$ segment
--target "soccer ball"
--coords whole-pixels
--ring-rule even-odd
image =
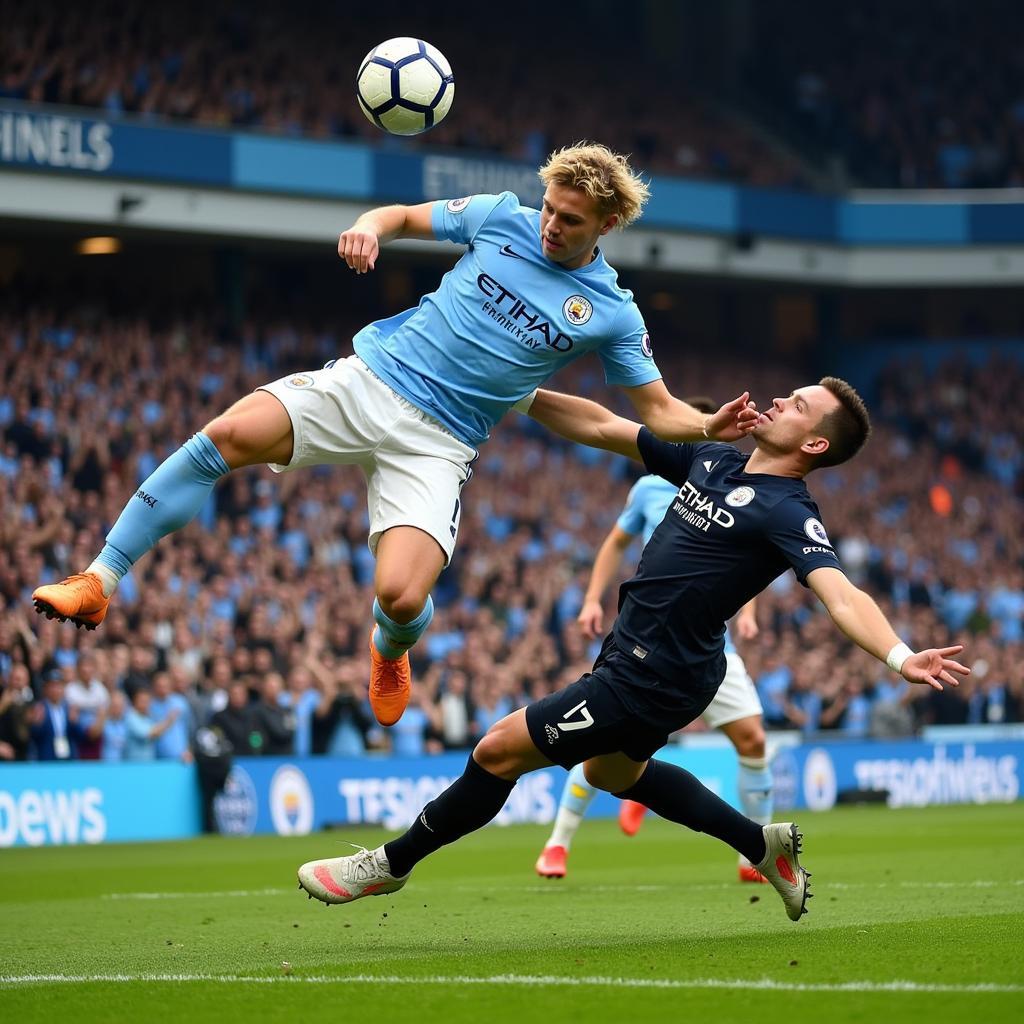
[[[431,45],[415,38],[399,37],[383,42],[368,53],[361,64],[357,79],[357,95],[360,106],[367,118],[382,129],[392,134],[406,136],[418,134],[431,128],[444,118],[452,105],[455,89],[451,67],[442,53]]]

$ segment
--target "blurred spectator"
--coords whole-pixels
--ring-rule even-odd
[[[296,725],[295,715],[280,702],[284,692],[284,681],[278,672],[270,672],[265,675],[260,690],[260,699],[256,706],[259,728],[265,738],[262,753],[271,756],[287,756],[293,753],[293,744]]]
[[[154,720],[163,722],[173,717],[171,724],[155,739],[155,754],[157,758],[174,760],[190,764],[192,760],[191,739],[194,729],[191,706],[186,696],[172,688],[172,675],[164,670],[155,674],[153,681],[149,713]]]
[[[445,674],[442,691],[437,700],[437,732],[441,741],[446,749],[465,749],[473,746],[479,736],[475,720],[475,710],[469,695],[469,682],[465,672],[458,669]]]
[[[231,745],[235,756],[258,755],[262,753],[265,745],[265,737],[261,729],[260,718],[251,702],[248,688],[245,682],[237,681],[231,684],[228,690],[228,704],[212,716],[211,725],[220,729]]]
[[[153,761],[157,756],[157,740],[177,723],[178,712],[173,708],[161,719],[154,718],[151,706],[152,698],[148,689],[136,689],[125,714],[126,736],[123,751],[123,760],[132,762]]]
[[[430,738],[433,724],[431,716],[426,708],[422,684],[414,681],[411,689],[409,703],[400,720],[388,729],[387,735],[391,743],[391,752],[394,756],[409,757],[419,757],[429,753],[441,752],[442,747],[438,740]]]
[[[325,664],[311,657],[307,664],[320,686],[320,700],[314,712],[311,724],[312,753],[317,754],[330,754],[336,756],[359,756],[366,751],[368,738],[373,722],[366,705],[366,685],[357,667]]]
[[[116,762],[124,760],[128,741],[128,700],[121,690],[114,690],[103,715],[101,743],[101,757],[103,761]]]
[[[89,651],[79,656],[77,670],[70,670],[71,679],[65,687],[65,698],[69,706],[75,710],[79,722],[87,734],[79,741],[77,755],[79,759],[94,760],[101,758],[102,732],[96,732],[90,728],[102,714],[111,700],[109,692],[98,676],[98,664],[96,656]]]
[[[30,736],[28,713],[32,698],[28,671],[24,665],[14,663],[0,682],[0,761],[24,761],[28,755]]]
[[[294,754],[298,757],[309,756],[312,752],[312,718],[321,698],[313,683],[313,676],[304,663],[293,667],[288,676],[288,688],[279,698],[282,707],[288,709],[292,720]]]
[[[36,702],[31,709],[29,718],[31,739],[36,761],[67,760],[77,756],[77,744],[87,736],[79,722],[77,712],[65,701],[65,687],[62,670],[53,668],[46,673],[43,684],[42,699]]]

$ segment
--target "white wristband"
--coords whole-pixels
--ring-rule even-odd
[[[523,397],[513,404],[512,409],[524,415],[528,414],[531,407],[538,393],[538,389],[534,389],[533,391]]]
[[[900,673],[903,665],[906,659],[915,653],[907,644],[901,641],[892,648],[887,655],[885,660],[888,667],[896,673]]]

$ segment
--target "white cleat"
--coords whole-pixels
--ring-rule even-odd
[[[298,871],[299,886],[311,896],[327,904],[344,904],[366,896],[392,893],[402,888],[410,876],[396,877],[390,873],[390,866],[383,847],[372,850],[359,847],[359,853],[347,856],[313,861],[303,864]]]
[[[753,867],[778,891],[784,902],[787,914],[791,920],[798,921],[802,915],[807,913],[806,901],[813,896],[809,890],[809,879],[812,875],[800,866],[798,856],[802,848],[802,834],[794,823],[774,823],[762,827],[766,845],[766,854],[763,860]]]

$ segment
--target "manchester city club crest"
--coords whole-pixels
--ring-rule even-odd
[[[470,202],[472,197],[464,197],[450,200],[447,204],[447,210],[452,213],[460,213],[467,207]]]
[[[312,387],[314,383],[314,379],[308,374],[297,373],[285,379],[285,386],[294,389],[304,389]]]
[[[593,307],[591,302],[581,295],[574,295],[567,299],[563,306],[563,313],[568,322],[575,326],[580,326],[588,322],[593,312]]]
[[[731,491],[725,498],[725,503],[732,507],[742,507],[747,505],[752,501],[755,496],[755,491],[752,487],[746,486],[740,486]]]
[[[644,355],[648,358],[653,358],[653,347],[650,335],[649,333],[645,332],[641,339],[641,348]]]

